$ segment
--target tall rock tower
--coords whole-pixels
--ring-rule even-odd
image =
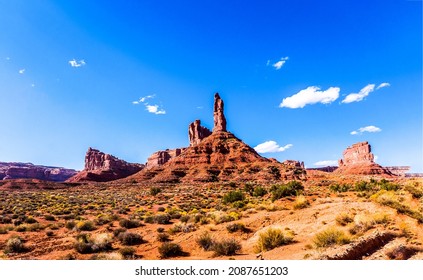
[[[226,132],[226,119],[224,115],[224,104],[218,93],[216,93],[214,99],[214,125],[213,132],[219,132],[221,131]]]

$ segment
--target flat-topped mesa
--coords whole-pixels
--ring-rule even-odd
[[[188,130],[190,146],[193,146],[198,144],[202,141],[201,140],[211,135],[212,133],[208,128],[201,126],[201,121],[199,120],[195,120],[194,122],[189,125],[189,129]]]
[[[214,125],[213,132],[222,132],[220,131],[226,132],[226,119],[224,115],[224,103],[223,101],[220,97],[218,93],[216,93],[214,99]]]
[[[152,167],[164,165],[166,163],[170,160],[180,155],[186,148],[178,148],[172,150],[168,149],[160,151],[158,151],[154,153],[148,158],[147,163],[147,168],[152,168]]]
[[[371,148],[370,144],[366,141],[367,142],[362,142],[356,143],[346,149],[343,153],[343,159],[338,160],[339,166],[349,165],[353,164],[362,163],[373,163],[374,161],[374,156],[371,152]]]

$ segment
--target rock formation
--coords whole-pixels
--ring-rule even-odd
[[[220,97],[218,93],[216,93],[214,97],[214,125],[213,132],[219,132],[221,131],[226,132],[226,119],[224,115],[224,103],[222,99]]]
[[[190,146],[182,151],[180,154],[173,157],[169,155],[169,151],[161,151],[157,152],[150,157],[147,164],[147,168],[129,177],[124,180],[137,180],[141,181],[150,180],[154,182],[191,182],[236,181],[274,181],[290,179],[299,179],[304,178],[305,172],[303,164],[297,161],[288,161],[281,163],[274,159],[268,159],[261,156],[252,148],[240,140],[233,134],[226,131],[226,121],[223,110],[223,102],[219,95],[216,93],[214,105],[214,128],[212,134],[208,129],[201,127],[199,119],[189,125],[189,132]]]
[[[151,168],[156,166],[160,166],[166,163],[171,159],[176,157],[180,155],[186,148],[179,148],[171,150],[168,149],[163,151],[159,151],[154,153],[148,158],[146,168]]]
[[[84,170],[80,172],[67,181],[71,182],[90,181],[105,182],[127,177],[143,169],[145,165],[141,164],[129,163],[113,156],[99,151],[95,149],[89,148],[86,154],[85,159],[85,166]]]
[[[61,182],[66,180],[76,174],[77,172],[76,170],[63,168],[59,167],[55,167],[35,165],[30,163],[10,163],[0,162],[0,180],[15,179],[36,179],[40,180],[49,181]]]
[[[334,173],[342,174],[357,175],[383,175],[390,176],[393,174],[385,168],[374,162],[374,156],[371,152],[371,145],[367,142],[359,142],[347,148],[343,153],[343,159],[338,160],[339,168],[334,171]]]
[[[212,133],[208,128],[201,126],[201,121],[199,120],[195,120],[194,122],[189,125],[189,129],[188,130],[190,146],[193,146],[198,144],[202,141],[201,140],[211,135]]]

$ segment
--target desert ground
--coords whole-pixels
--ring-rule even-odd
[[[275,259],[307,260],[312,259],[423,259],[423,178],[385,178],[374,176],[342,176],[319,171],[307,171],[306,180],[262,183],[246,182],[216,182],[197,184],[147,184],[134,181],[126,183],[117,182],[101,183],[56,183],[31,180],[5,180],[0,183],[0,259],[16,260],[21,259],[37,260],[78,259],[144,259],[148,260],[165,259],[234,259],[238,260]]]

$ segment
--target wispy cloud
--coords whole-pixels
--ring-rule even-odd
[[[146,100],[151,99],[155,97],[154,93],[153,95],[150,95],[139,98],[139,100],[133,101],[132,104],[136,105],[143,104],[148,112],[151,113],[158,115],[162,114],[166,114],[166,111],[158,105],[154,104],[154,105],[149,104]]]
[[[259,153],[265,153],[278,152],[282,152],[292,147],[293,146],[292,144],[288,144],[282,147],[277,144],[276,142],[271,140],[272,141],[267,141],[258,145],[255,147],[253,148]]]
[[[385,87],[389,87],[391,85],[389,83],[385,82],[383,83],[382,83],[375,89],[377,90]]]
[[[280,60],[273,64],[272,65],[276,70],[280,70],[289,58],[290,57],[283,57],[285,58],[281,58]],[[267,63],[268,66],[270,64],[270,60],[268,60]]]
[[[319,161],[313,164],[316,166],[333,166],[338,165],[338,161],[336,160],[322,160],[324,161]]]
[[[20,69],[19,72],[19,74],[24,74],[25,70],[26,69]]]
[[[10,60],[10,57],[7,57],[4,59],[9,60]]]
[[[372,125],[364,127],[358,129],[358,130],[353,131],[349,134],[354,135],[363,134],[365,132],[374,133],[383,131],[380,128]]]
[[[328,104],[336,100],[339,96],[340,88],[336,87],[331,87],[324,91],[320,91],[320,88],[315,86],[311,86],[306,89],[302,90],[299,92],[289,97],[283,99],[279,107],[285,107],[294,109],[297,108],[302,108],[309,104],[313,104],[318,103]]]
[[[357,102],[361,101],[366,97],[372,92],[375,90],[378,90],[382,88],[390,86],[390,84],[385,82],[375,88],[375,84],[369,84],[363,88],[357,93],[352,93],[347,95],[341,102],[344,103],[348,103]]]
[[[71,66],[72,67],[78,67],[85,66],[86,64],[85,60],[83,59],[78,61],[75,59],[73,59],[68,62]]]

